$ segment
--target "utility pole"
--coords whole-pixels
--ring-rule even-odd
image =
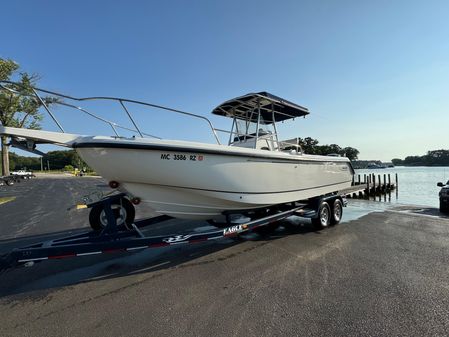
[[[41,172],[43,172],[43,156],[41,156],[40,159],[41,168]]]
[[[47,160],[47,165],[48,171],[50,171],[50,167],[49,160]]]

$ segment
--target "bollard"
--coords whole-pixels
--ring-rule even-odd
[[[368,178],[367,183],[367,193],[366,193],[369,200],[370,190],[370,181]]]

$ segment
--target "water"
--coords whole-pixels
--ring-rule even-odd
[[[440,189],[437,185],[438,182],[446,183],[449,179],[449,167],[394,167],[396,168],[378,169],[373,169],[355,170],[356,176],[355,178],[357,182],[357,175],[360,174],[363,182],[363,174],[375,173],[377,179],[379,174],[383,183],[383,174],[391,174],[392,183],[394,180],[394,175],[398,173],[398,192],[392,190],[391,201],[387,195],[386,200],[395,203],[439,207],[438,193]],[[380,200],[385,201],[383,195]]]

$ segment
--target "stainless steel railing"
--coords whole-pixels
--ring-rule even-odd
[[[10,81],[0,81],[0,90],[4,90],[16,95],[20,95],[30,97],[34,97],[37,101],[46,111],[61,131],[65,132],[63,127],[45,101],[41,96],[42,93],[52,95],[55,99],[50,103],[60,105],[72,108],[82,112],[89,116],[107,124],[112,128],[116,136],[121,137],[116,129],[120,129],[138,133],[142,137],[146,136],[159,139],[161,138],[141,131],[131,113],[125,103],[130,103],[163,110],[180,114],[205,121],[210,128],[217,144],[221,144],[216,131],[223,132],[223,130],[214,128],[210,120],[203,116],[196,114],[151,103],[123,98],[98,96],[99,97],[75,97],[36,87],[26,87],[19,83]],[[126,127],[97,115],[79,106],[65,102],[64,100],[69,100],[81,102],[86,101],[111,101],[118,102],[125,112],[135,129]],[[32,94],[25,92],[31,88]],[[24,92],[20,92],[20,89],[25,90]]]

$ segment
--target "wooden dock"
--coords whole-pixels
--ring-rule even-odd
[[[398,184],[398,177],[397,172],[392,178],[392,174],[379,174],[371,173],[373,174],[354,175],[352,185],[351,187],[339,192],[345,195],[349,198],[368,198],[371,196],[378,197],[389,195],[391,196],[391,191],[396,190],[397,192]]]

